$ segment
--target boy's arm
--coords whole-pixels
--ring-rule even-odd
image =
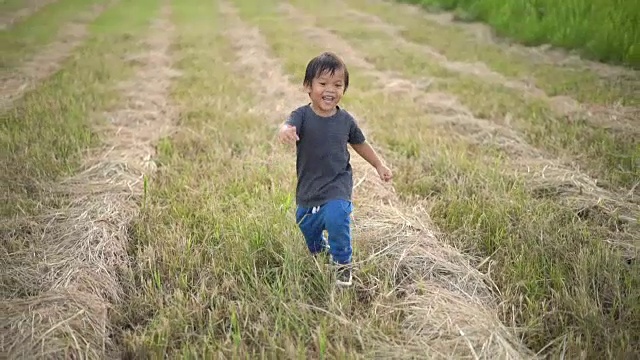
[[[393,175],[391,171],[381,160],[378,156],[375,151],[366,141],[365,141],[359,144],[351,144],[352,148],[363,158],[376,169],[377,172],[381,179],[386,182],[390,181],[392,179]]]
[[[292,111],[288,118],[278,127],[277,133],[280,140],[284,142],[289,142],[294,143],[300,140],[299,135],[300,129],[302,122],[302,113],[299,109],[295,109],[297,110]]]
[[[375,168],[379,168],[383,164],[379,157],[375,151],[367,141],[359,144],[351,144],[352,148],[364,159],[371,165]]]
[[[353,120],[350,131],[348,141],[356,152],[372,166],[374,167],[382,180],[386,182],[390,181],[393,176],[391,170],[384,164],[375,151],[367,141],[363,133],[354,120]]]

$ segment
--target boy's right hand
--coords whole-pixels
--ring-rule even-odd
[[[279,132],[279,138],[281,142],[286,143],[291,143],[295,144],[299,139],[299,138],[296,131],[296,127],[286,124],[284,124],[281,128]]]

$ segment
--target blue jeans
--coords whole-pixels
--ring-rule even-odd
[[[345,264],[351,263],[352,255],[350,218],[353,208],[352,202],[344,200],[331,200],[326,203],[316,208],[307,208],[298,206],[296,210],[296,221],[305,239],[308,248],[311,253],[315,255],[323,250],[323,231],[327,229],[328,235],[329,250],[334,262]]]

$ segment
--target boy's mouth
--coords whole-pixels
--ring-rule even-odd
[[[332,103],[335,99],[335,97],[333,96],[328,95],[326,96],[322,96],[322,100],[327,103]]]

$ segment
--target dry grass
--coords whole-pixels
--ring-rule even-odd
[[[22,238],[40,234],[40,240],[27,239],[31,246],[18,252],[13,252],[6,267],[3,294],[10,289],[13,293],[3,300],[2,329],[12,329],[3,335],[4,350],[13,357],[35,358],[48,354],[52,356],[86,356],[90,358],[99,358],[105,350],[114,351],[110,336],[115,330],[110,326],[108,313],[112,305],[122,301],[123,291],[119,280],[126,267],[127,218],[135,214],[134,209],[129,203],[130,194],[128,177],[132,177],[131,171],[118,171],[118,167],[107,164],[104,169],[97,168],[75,177],[75,181],[82,181],[84,189],[75,187],[67,188],[64,195],[75,197],[78,191],[94,192],[93,196],[78,198],[65,209],[59,209],[58,213],[46,214],[35,220],[34,229],[21,229],[24,233],[15,234],[13,238],[3,239],[10,242],[26,241]],[[104,170],[113,173],[101,184],[87,185],[91,178],[103,178]],[[125,179],[118,179],[118,173],[124,175]]]
[[[406,30],[400,26],[396,26],[385,22],[377,16],[351,8],[346,11],[346,15],[353,17],[362,21],[365,26],[380,30],[395,38],[402,46],[410,48],[417,52],[434,59],[439,65],[448,70],[459,73],[477,76],[484,81],[500,84],[508,88],[529,93],[534,96],[546,97],[544,91],[536,87],[517,80],[507,78],[502,74],[491,69],[484,63],[479,61],[473,62],[453,61],[447,58],[448,57],[427,44],[420,44],[408,40],[402,37],[402,32]]]
[[[94,4],[91,9],[79,16],[76,22],[65,25],[60,31],[55,40],[44,47],[30,58],[25,60],[17,70],[0,75],[0,85],[2,89],[0,92],[0,111],[3,112],[10,108],[13,102],[22,97],[23,94],[31,90],[36,86],[38,82],[53,74],[60,69],[61,65],[84,40],[87,36],[87,25],[91,23],[109,7],[113,5],[117,0],[113,0],[108,4]]]
[[[594,72],[603,78],[628,77],[637,77],[637,71],[628,67],[585,59],[575,52],[551,46],[547,44],[535,46],[525,46],[516,42],[502,38],[496,35],[493,29],[485,23],[462,20],[457,13],[447,11],[427,12],[418,5],[400,3],[398,8],[415,15],[422,17],[426,20],[439,24],[445,27],[453,27],[462,30],[482,43],[500,47],[506,52],[512,52],[535,63],[560,67],[568,67],[576,71],[585,70]]]
[[[22,220],[24,225],[13,231],[7,230],[17,226],[13,221],[3,224],[6,244],[31,244],[12,253],[5,263],[6,278],[3,282],[3,293],[6,297],[1,328],[13,330],[4,336],[2,344],[9,344],[7,351],[11,355],[31,358],[42,356],[64,356],[98,358],[116,351],[112,336],[118,331],[112,327],[110,320],[113,306],[122,306],[125,289],[122,282],[130,272],[127,254],[130,222],[136,215],[145,191],[145,176],[149,176],[154,170],[150,157],[154,154],[153,142],[167,134],[171,126],[171,108],[167,105],[166,92],[171,76],[170,59],[167,54],[171,33],[166,6],[163,15],[150,29],[151,34],[145,43],[140,44],[145,50],[138,59],[140,66],[135,78],[121,85],[120,90],[127,100],[121,111],[106,114],[108,120],[105,127],[97,130],[105,136],[104,145],[85,160],[82,171],[49,189],[53,197],[65,200],[65,206],[48,211],[34,218]]]
[[[43,48],[58,39],[66,24],[75,23],[82,23],[83,17],[90,13],[92,6],[110,4],[111,0],[60,0],[50,4],[39,11],[32,14],[10,28],[0,31],[0,60],[2,77],[6,77],[5,72],[19,68],[23,62],[41,52]]]
[[[22,358],[32,359],[37,358],[75,358],[79,357],[93,359],[103,358],[109,344],[108,335],[109,329],[105,328],[108,309],[102,298],[83,292],[78,292],[71,290],[54,290],[32,299],[23,299],[0,303],[0,321],[2,333],[12,335],[2,335],[3,353],[15,359]]]
[[[482,81],[496,84],[521,93],[525,96],[546,101],[557,116],[563,117],[584,115],[586,111],[585,106],[571,97],[563,95],[550,96],[530,82],[509,78],[502,74],[491,69],[486,63],[479,61],[472,62],[454,61],[432,47],[423,43],[418,43],[408,40],[402,36],[403,28],[386,23],[377,16],[349,8],[347,14],[362,20],[363,24],[374,29],[380,30],[393,37],[404,47],[433,59],[443,68],[456,73],[478,77]],[[610,122],[610,117],[614,116],[631,121],[632,117],[623,115],[630,109],[623,108],[618,110],[614,109],[597,111],[594,116],[589,114],[596,121],[600,120],[598,125],[606,124],[623,129],[632,129],[626,121],[618,122]],[[427,19],[438,19],[447,15],[439,14],[428,14]],[[482,34],[483,30],[475,33]]]
[[[354,156],[354,172],[359,181],[354,195],[360,210],[354,223],[354,235],[358,240],[364,254],[370,254],[367,258],[356,262],[358,267],[374,266],[389,270],[385,275],[394,280],[395,301],[381,300],[373,306],[403,312],[406,317],[401,322],[407,341],[379,341],[372,343],[375,356],[400,356],[404,358],[413,358],[427,354],[437,358],[532,358],[533,354],[516,339],[512,331],[503,325],[498,318],[497,304],[499,300],[490,277],[480,272],[471,264],[478,263],[442,242],[433,232],[434,226],[429,219],[426,209],[420,205],[412,207],[398,199],[394,193],[386,189],[366,162]],[[360,280],[370,289],[380,289],[385,277],[370,276]],[[375,294],[376,290],[369,290],[367,295],[379,298],[390,294]]]
[[[445,12],[433,13],[425,12],[421,6],[378,0],[372,1],[348,0],[347,3],[361,10],[374,13],[388,21],[402,25],[402,35],[409,40],[422,44],[431,44],[452,60],[475,59],[485,63],[492,69],[513,77],[527,80],[527,83],[535,83],[551,96],[574,92],[574,96],[579,102],[604,104],[614,102],[638,82],[638,71],[630,68],[591,61],[559,49],[551,49],[547,46],[530,47],[496,37],[488,26],[480,23],[455,21],[454,14]],[[437,39],[437,34],[447,34],[446,38]],[[467,51],[471,46],[475,51]],[[422,33],[413,30],[423,29]]]

